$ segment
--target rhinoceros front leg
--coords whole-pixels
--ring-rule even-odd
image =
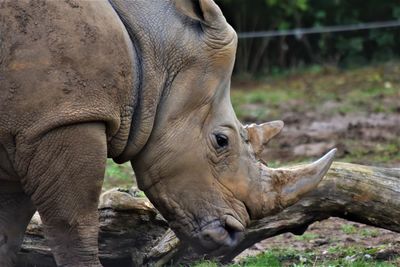
[[[17,252],[18,252],[24,236],[25,230],[35,210],[34,206],[28,196],[21,191],[19,192],[0,192],[0,266],[5,267],[9,267],[14,266]]]
[[[48,133],[41,139],[34,156],[30,161],[27,175],[23,181],[25,191],[29,194],[41,217],[44,225],[45,233],[57,264],[61,266],[101,266],[98,257],[98,215],[97,211],[99,194],[100,194],[104,175],[107,153],[105,126],[101,123],[87,123],[61,127]]]

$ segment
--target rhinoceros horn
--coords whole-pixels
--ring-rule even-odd
[[[251,142],[253,149],[257,157],[259,157],[261,153],[270,140],[275,136],[280,133],[284,125],[283,121],[270,121],[272,122],[267,122],[259,125],[257,124],[252,124],[244,126],[246,130],[247,129],[250,142]]]
[[[259,168],[261,173],[261,177],[252,182],[246,201],[246,205],[249,209],[251,218],[256,219],[275,214],[287,207],[293,205],[307,193],[314,189],[319,183],[328,170],[333,160],[336,149],[333,149],[320,159],[310,164],[297,166],[289,168],[280,168],[274,169],[268,167],[259,161]]]
[[[318,160],[310,164],[296,166],[289,168],[281,168],[275,169],[267,167],[260,159],[259,165],[261,173],[261,180],[255,182],[251,191],[262,191],[251,195],[248,205],[251,211],[251,218],[259,218],[276,213],[285,208],[294,204],[303,196],[317,186],[328,170],[333,161],[336,149],[333,149],[324,156]],[[254,124],[245,126],[248,132],[249,139],[257,158],[271,138],[278,134],[281,130],[283,126],[283,121],[275,121],[257,125]]]

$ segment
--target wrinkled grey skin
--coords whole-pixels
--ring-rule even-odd
[[[139,186],[170,223],[180,238],[201,250],[221,253],[235,246],[250,220],[272,214],[293,203],[317,185],[330,166],[334,151],[312,164],[292,169],[270,169],[258,158],[268,141],[282,129],[283,123],[278,121],[259,125],[242,126],[236,118],[229,99],[230,79],[236,51],[237,39],[235,32],[226,22],[221,12],[212,0],[187,0],[163,1],[153,0],[71,1],[0,1],[0,266],[12,266],[26,227],[36,209],[41,215],[49,242],[58,266],[99,266],[97,240],[98,229],[97,206],[104,174],[106,158],[110,157],[119,163],[131,161]]]

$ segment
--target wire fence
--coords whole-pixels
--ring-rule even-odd
[[[282,37],[280,36],[294,36],[300,39],[303,35],[314,34],[328,33],[339,32],[354,31],[363,30],[383,28],[400,27],[400,20],[395,20],[393,21],[374,22],[366,23],[362,23],[349,25],[329,26],[325,26],[309,28],[300,28],[288,30],[268,31],[244,32],[238,33],[238,38],[242,39],[255,38]]]

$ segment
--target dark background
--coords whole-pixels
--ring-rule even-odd
[[[341,67],[352,67],[369,63],[380,62],[399,57],[400,51],[400,27],[392,28],[376,29],[346,32],[315,34],[299,36],[295,36],[264,38],[240,39],[238,49],[235,74],[244,74],[249,73],[253,74],[274,73],[281,71],[286,68],[295,68],[307,66],[314,64],[331,64]],[[301,28],[308,28],[320,26],[334,26],[395,20],[400,20],[400,6],[398,1],[392,0],[322,0],[216,0],[230,24],[239,32],[282,30]]]

